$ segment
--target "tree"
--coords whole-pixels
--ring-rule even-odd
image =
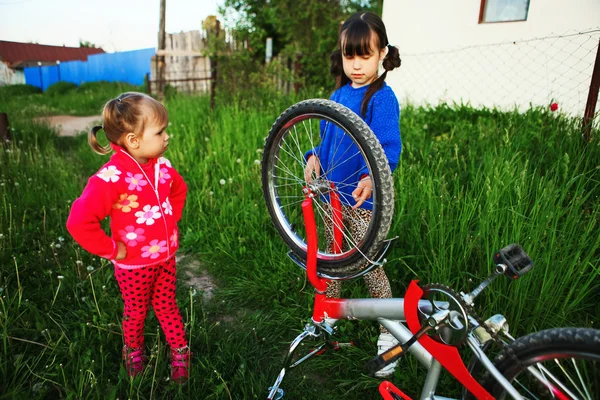
[[[302,55],[300,60],[306,84],[328,88],[333,86],[333,81],[329,74],[329,56],[336,46],[339,27],[345,18],[360,10],[373,11],[381,15],[382,0],[238,0],[226,0],[221,12],[226,18],[225,23],[235,30],[238,36],[248,40],[250,49],[255,60],[264,60],[266,37],[273,38],[273,55],[284,52],[291,56]],[[230,15],[235,21],[228,21]]]
[[[96,48],[98,47],[94,44],[88,41],[85,41],[81,39],[79,39],[79,47],[82,48]]]

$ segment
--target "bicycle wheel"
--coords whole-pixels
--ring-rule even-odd
[[[600,331],[584,328],[555,328],[531,334],[516,340],[500,353],[494,362],[497,369],[508,379],[524,398],[552,398],[559,399],[564,398],[548,389],[544,382],[550,383],[569,399],[580,399],[593,400],[600,399]],[[491,376],[487,376],[481,383],[496,399],[505,399],[508,395],[499,383]],[[511,356],[511,351],[518,360]]]
[[[276,229],[293,253],[305,261],[307,245],[301,204],[306,197],[305,188],[309,188],[314,196],[313,200],[318,238],[317,270],[319,274],[342,278],[359,272],[371,258],[376,255],[388,233],[393,215],[393,185],[389,165],[381,145],[366,123],[348,108],[329,100],[313,99],[295,104],[282,113],[273,125],[265,142],[262,166],[262,180],[263,192],[269,214]],[[372,196],[358,209],[352,210],[352,206],[356,204],[351,194],[360,179],[370,176],[372,183]],[[320,172],[305,180],[305,169],[309,155],[316,155]],[[337,195],[342,205],[342,223],[333,222],[331,202]],[[343,244],[334,251],[332,241],[335,226],[343,235]]]

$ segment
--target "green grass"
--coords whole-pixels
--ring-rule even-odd
[[[262,198],[259,161],[264,139],[273,121],[285,108],[301,98],[273,98],[268,101],[221,100],[211,112],[208,97],[173,96],[166,103],[170,113],[170,144],[168,157],[185,178],[190,189],[181,227],[183,252],[192,256],[216,279],[218,288],[212,301],[204,303],[201,294],[185,283],[185,270],[198,268],[187,262],[181,263],[178,299],[195,354],[191,381],[181,388],[166,381],[168,375],[165,342],[153,315],[148,320],[146,330],[153,368],[144,376],[132,381],[126,377],[120,361],[122,304],[110,263],[87,254],[68,235],[64,226],[71,203],[80,193],[88,177],[108,159],[91,153],[84,135],[73,138],[58,138],[49,128],[33,124],[30,118],[41,113],[97,114],[106,100],[127,89],[117,85],[101,85],[87,90],[77,89],[62,96],[26,95],[0,98],[0,108],[8,111],[14,140],[0,151],[0,398],[169,398],[242,399],[263,398],[278,373],[286,346],[310,318],[313,295],[302,271],[285,257],[286,248],[271,225]],[[396,215],[391,234],[399,236],[386,267],[395,294],[401,297],[411,279],[448,284],[459,290],[472,289],[491,269],[492,252],[510,243],[521,243],[537,266],[520,281],[498,281],[483,293],[476,306],[481,315],[505,314],[515,335],[550,327],[573,325],[593,327],[598,315],[600,248],[600,150],[597,139],[585,147],[576,122],[537,108],[522,114],[443,105],[433,108],[402,108],[403,156],[395,177]],[[378,380],[367,377],[363,365],[374,353],[378,327],[372,322],[342,322],[342,338],[358,340],[359,346],[316,359],[288,375],[283,385],[291,399],[376,399]],[[407,358],[392,380],[409,394],[417,397],[424,378],[422,368]],[[363,284],[345,284],[343,294],[353,297],[368,296]],[[447,378],[438,390],[442,395],[457,389]]]

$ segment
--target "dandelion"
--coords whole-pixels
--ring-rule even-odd
[[[212,154],[216,156],[216,151],[213,151]]]
[[[13,184],[18,187],[20,185],[18,184],[20,183],[16,182]]]
[[[225,179],[222,179],[218,182],[222,185],[225,185],[226,182]]]
[[[60,275],[58,275],[57,278],[59,280],[63,280],[64,278],[64,276]]]
[[[228,178],[228,182],[231,183],[233,182],[233,179],[232,178]]]
[[[260,148],[256,150],[256,153],[263,153],[263,149],[260,149]]]
[[[58,243],[53,246],[56,248],[61,248],[61,244]]]
[[[80,260],[77,260],[76,263],[77,266],[80,266],[84,263]]]
[[[32,182],[32,178],[28,178],[28,181],[31,182]]]
[[[209,193],[210,196],[213,196],[214,194],[213,190],[212,192],[211,190]]]
[[[94,269],[94,267],[92,266],[87,266],[87,271],[93,271]]]
[[[1,234],[0,232],[0,239],[3,239],[4,238],[4,234]]]
[[[261,162],[259,161],[261,160],[255,159],[254,162],[255,165],[260,165]]]
[[[207,142],[210,140],[208,139],[210,138],[206,137],[203,139]]]
[[[236,163],[240,164],[241,163],[241,159],[239,157],[236,161]]]
[[[423,127],[423,129],[427,130],[428,129],[428,125],[426,124],[424,124]]]

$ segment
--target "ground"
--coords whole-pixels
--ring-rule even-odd
[[[79,117],[75,116],[59,115],[60,116],[43,117],[38,120],[45,120],[51,126],[55,127],[58,131],[60,136],[73,136],[81,132],[88,132],[91,127],[98,124],[101,124],[102,116],[87,116]]]

